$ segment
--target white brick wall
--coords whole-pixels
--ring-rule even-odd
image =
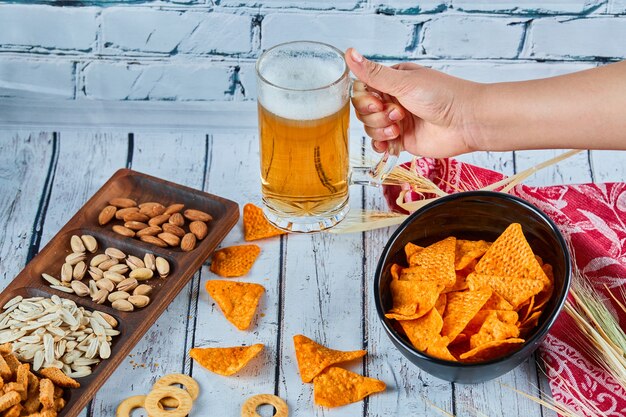
[[[533,0],[524,2],[509,0],[167,0],[128,3],[124,0],[91,0],[88,7],[70,6],[32,5],[29,0],[0,0],[0,97],[19,97],[43,94],[71,100],[154,100],[211,101],[252,100],[256,97],[254,63],[263,50],[280,42],[298,39],[320,40],[344,49],[353,45],[366,55],[388,63],[410,60],[434,67],[458,76],[483,82],[530,79],[581,70],[626,57],[626,0]]]

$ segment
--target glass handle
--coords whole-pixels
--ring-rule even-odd
[[[360,166],[352,168],[349,184],[351,185],[365,185],[379,187],[396,165],[400,151],[400,144],[398,140],[389,141],[388,149],[374,166],[370,167]]]

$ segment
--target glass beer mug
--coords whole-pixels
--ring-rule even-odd
[[[314,232],[329,228],[340,222],[346,215],[349,209],[349,193],[348,188],[351,183],[368,184],[379,184],[382,177],[395,165],[396,156],[388,154],[373,168],[354,168],[351,174],[348,142],[351,81],[342,51],[326,44],[308,41],[298,41],[276,45],[262,54],[256,63],[262,192],[266,218],[280,229],[296,232]]]

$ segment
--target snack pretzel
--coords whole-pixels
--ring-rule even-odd
[[[249,398],[243,405],[241,411],[241,417],[260,417],[256,410],[260,405],[267,404],[272,405],[276,411],[273,417],[288,417],[288,405],[283,399],[277,396],[269,394],[260,394]]]
[[[194,379],[187,375],[183,374],[169,374],[157,380],[153,387],[153,390],[168,387],[175,384],[180,384],[187,390],[193,402],[196,400],[199,394],[199,385]],[[161,404],[166,407],[175,408],[178,406],[178,402],[174,398],[168,397],[161,400]]]
[[[136,396],[128,397],[120,403],[116,411],[116,417],[130,417],[132,410],[139,408],[144,408],[144,404],[146,396],[144,395],[138,395]]]
[[[152,390],[145,398],[144,408],[150,417],[186,417],[192,408],[192,400],[190,394],[186,391],[180,388],[172,387],[165,387]],[[169,410],[163,410],[159,403],[165,398],[173,398],[177,403],[177,408]]]

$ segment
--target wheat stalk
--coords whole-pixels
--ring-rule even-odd
[[[415,162],[415,157],[409,168],[398,164],[383,180],[383,185],[408,185],[411,191],[424,194],[434,194],[435,197],[409,202],[404,202],[404,197],[409,190],[403,190],[397,198],[396,203],[399,207],[409,212],[413,212],[435,200],[448,194],[429,179],[419,174],[414,168]],[[406,219],[407,215],[362,210],[357,212],[352,212],[338,225],[330,229],[330,233],[342,234],[368,231],[398,225]],[[538,171],[576,155],[582,150],[572,150],[550,159],[521,172],[489,185],[478,189],[482,191],[492,191],[502,188],[501,192],[507,193],[514,187]],[[352,161],[353,165],[359,162]]]

